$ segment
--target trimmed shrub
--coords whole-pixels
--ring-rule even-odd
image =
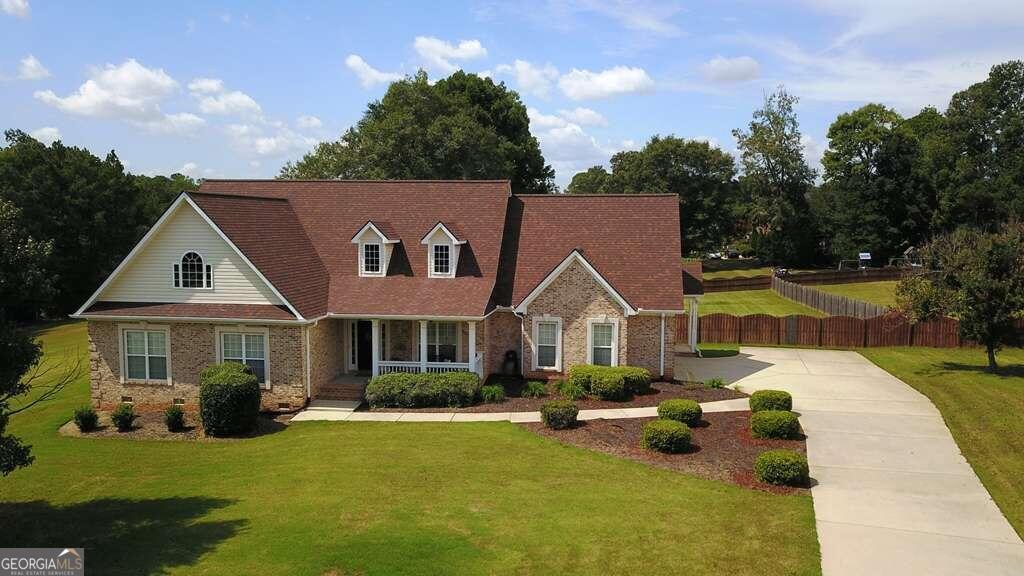
[[[126,403],[122,403],[111,413],[111,419],[119,432],[126,432],[131,430],[137,417],[131,404]]]
[[[185,418],[183,409],[177,405],[172,405],[165,410],[164,418],[168,431],[173,432],[177,432],[183,430],[185,427]]]
[[[661,402],[658,406],[657,412],[660,418],[677,421],[690,426],[694,426],[700,423],[702,416],[702,409],[696,401],[688,399],[672,399]]]
[[[260,403],[260,391],[257,377],[248,366],[234,362],[226,362],[210,366],[203,370],[200,376],[200,417],[206,434],[213,436],[244,434],[252,431],[258,423]]]
[[[624,399],[633,394],[649,392],[651,385],[651,377],[649,371],[643,368],[624,366],[574,365],[569,371],[569,381],[580,387],[586,392],[603,399],[610,400]]]
[[[499,403],[504,401],[506,396],[504,388],[498,385],[487,385],[480,388],[480,395],[482,400],[487,403]]]
[[[691,444],[692,434],[688,426],[678,421],[659,419],[644,424],[641,443],[643,447],[647,449],[665,453],[680,453],[688,450]]]
[[[756,459],[754,469],[756,476],[760,481],[775,485],[806,486],[809,482],[809,469],[806,457],[802,454],[789,450],[781,449],[777,450],[771,450],[761,453]]]
[[[90,406],[84,406],[79,408],[75,409],[73,418],[76,425],[81,432],[89,432],[95,430],[98,424],[98,416],[95,410]]]
[[[726,384],[723,378],[712,378],[706,381],[705,382],[706,387],[713,389],[719,389],[724,388]]]
[[[752,412],[757,412],[769,410],[782,411],[788,411],[792,410],[792,397],[788,392],[776,390],[760,390],[754,392],[749,399],[750,408]]]
[[[567,400],[553,400],[544,404],[541,409],[541,414],[542,420],[547,427],[554,429],[566,429],[576,424],[579,410],[575,403]]]
[[[547,387],[543,382],[537,381],[529,381],[524,384],[519,396],[526,398],[539,398],[547,395]]]
[[[569,380],[561,380],[556,383],[555,388],[561,396],[569,400],[574,401],[584,398],[587,394],[586,389],[579,385],[579,384]]]
[[[752,413],[750,420],[750,428],[753,438],[772,439],[795,439],[800,437],[800,428],[797,416],[794,412],[773,410]]]
[[[366,398],[371,407],[460,407],[472,405],[481,391],[480,378],[473,372],[461,371],[442,373],[392,373],[379,376],[370,381],[366,389]],[[502,388],[496,384],[488,386]]]

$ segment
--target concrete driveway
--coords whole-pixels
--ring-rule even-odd
[[[790,391],[806,435],[810,473],[816,483],[812,489],[824,575],[1024,575],[1024,544],[996,506],[961,453],[937,410],[926,397],[853,351],[742,347],[737,358],[677,358],[676,376],[697,379],[720,377],[747,393],[764,388]]]

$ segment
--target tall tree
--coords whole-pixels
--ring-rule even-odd
[[[936,222],[948,231],[961,224],[989,229],[1012,216],[1024,217],[1024,61],[1014,60],[993,67],[987,79],[953,95],[947,111],[949,136],[957,154],[955,180],[951,186],[942,190],[940,201],[941,210]]]
[[[879,104],[868,104],[854,111],[841,114],[828,130],[829,147],[823,156],[824,183],[820,191],[826,201],[815,203],[818,209],[825,208],[822,216],[824,236],[829,239],[829,249],[835,259],[855,258],[858,252],[870,252],[877,261],[886,262],[889,258],[923,242],[928,236],[928,228],[935,202],[931,184],[917,166],[922,147],[912,131],[900,129],[904,121],[898,113]]]
[[[814,219],[810,213],[808,196],[816,177],[815,171],[809,167],[804,158],[799,126],[794,107],[799,100],[780,87],[776,91],[765,95],[763,107],[755,112],[747,130],[735,129],[733,134],[738,144],[743,175],[739,181],[751,198],[750,215],[752,226],[752,245],[757,254],[768,261],[792,265],[809,264],[817,258],[819,251],[818,235]]]
[[[384,97],[369,104],[361,120],[337,141],[323,143],[296,163],[287,163],[281,170],[280,178],[481,179],[510,179],[515,193],[544,193],[554,191],[554,170],[544,162],[537,139],[530,134],[527,112],[517,93],[489,79],[460,71],[431,85],[425,72],[420,71],[416,76],[392,83]]]
[[[687,140],[671,136],[653,136],[641,150],[621,152],[613,156],[610,163],[612,168],[611,175],[598,166],[576,175],[567,189],[568,193],[669,193],[678,195],[680,203],[682,237],[684,252],[698,254],[723,247],[735,231],[733,212],[738,190],[734,160],[729,154],[702,141]]]
[[[915,322],[944,315],[959,319],[961,337],[983,345],[986,349],[989,370],[997,370],[996,352],[1014,336],[1014,321],[1024,316],[1024,224],[1012,220],[991,233],[965,227],[935,239],[923,249],[923,261],[930,274],[903,279],[897,287],[897,307]]]
[[[52,243],[48,241],[39,241],[33,238],[24,227],[21,212],[15,205],[8,201],[0,199],[0,318],[28,320],[34,318],[36,311],[51,299],[56,278],[48,271],[47,264],[52,252]]]

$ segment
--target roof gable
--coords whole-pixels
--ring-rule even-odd
[[[395,234],[389,223],[368,221],[352,237],[351,242],[359,244],[367,232],[371,232],[377,236],[382,243],[393,244],[401,241]]]
[[[438,234],[438,232],[443,233],[454,245],[461,245],[466,243],[465,236],[455,232],[458,228],[451,225],[447,225],[443,222],[439,222],[425,234],[421,240],[421,244],[425,245],[430,243],[431,238]]]
[[[527,313],[529,304],[548,288],[554,281],[574,263],[579,263],[608,294],[613,300],[623,307],[624,314],[628,316],[638,313],[629,303],[594,267],[579,251],[575,249],[564,259],[529,292],[515,308],[516,313]]]

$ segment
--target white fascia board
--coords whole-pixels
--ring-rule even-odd
[[[126,321],[141,322],[179,322],[202,323],[241,324],[249,324],[253,325],[272,324],[305,325],[310,322],[303,320],[291,320],[239,318],[182,317],[176,316],[157,316],[82,314],[77,313],[70,315],[71,318],[89,320],[112,321],[122,322]]]
[[[660,315],[664,314],[671,315],[681,315],[687,312],[683,309],[675,310],[671,310],[649,309],[637,308],[637,315]]]
[[[357,244],[361,243],[361,238],[367,230],[372,230],[380,239],[383,244],[395,244],[400,242],[400,240],[394,239],[390,239],[383,233],[380,230],[372,221],[368,221],[353,237],[351,241],[352,243]]]
[[[354,319],[370,320],[368,319],[397,320],[427,320],[450,321],[480,321],[484,320],[485,316],[450,316],[428,315],[411,315],[375,314],[371,313],[353,314],[346,314],[330,313],[325,316],[329,318]]]
[[[426,245],[429,243],[429,239],[439,230],[443,231],[449,238],[454,245],[462,245],[467,242],[464,240],[459,240],[442,222],[438,222],[421,240],[421,244]]]
[[[528,305],[546,289],[551,283],[575,261],[579,262],[606,291],[610,295],[623,307],[626,316],[636,315],[638,311],[631,306],[628,302],[577,250],[574,250],[550,273],[514,308],[515,312],[523,314],[527,313]]]

